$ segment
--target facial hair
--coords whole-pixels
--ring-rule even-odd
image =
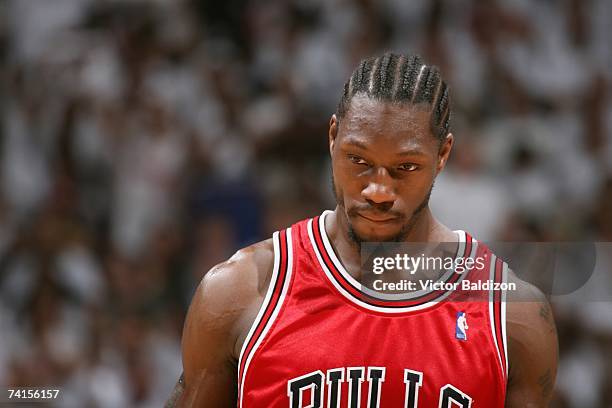
[[[381,242],[403,242],[410,233],[418,220],[420,215],[424,209],[428,206],[434,184],[433,182],[428,192],[420,204],[416,208],[408,219],[408,222],[403,225],[399,233],[392,237]],[[359,235],[354,229],[350,221],[347,216],[348,228],[348,236],[357,246],[368,240]],[[334,197],[338,206],[342,208],[346,211],[344,204],[344,199],[338,195],[334,179],[332,173],[331,178],[331,185]]]

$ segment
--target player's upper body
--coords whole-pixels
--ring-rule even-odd
[[[347,82],[338,110],[330,119],[329,142],[337,208],[278,232],[274,237],[241,250],[206,274],[194,297],[185,324],[183,339],[184,380],[177,386],[176,405],[190,407],[427,407],[545,407],[551,397],[558,359],[556,332],[548,304],[539,290],[517,279],[502,261],[464,231],[453,231],[436,220],[427,206],[435,178],[445,166],[455,140],[447,128],[450,112],[447,88],[436,68],[425,65],[419,58],[389,55],[363,61]],[[486,301],[458,301],[454,291],[418,291],[406,298],[380,299],[363,291],[360,246],[361,242],[455,242],[457,257],[483,256],[486,264],[463,275],[452,272],[438,278],[447,282],[465,278],[513,282],[519,289],[502,294],[492,291]]]

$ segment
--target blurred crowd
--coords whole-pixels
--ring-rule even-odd
[[[435,215],[452,227],[465,229],[481,240],[541,241],[582,240],[612,241],[612,46],[612,3],[605,0],[224,0],[6,0],[0,3],[0,286],[0,384],[16,386],[61,386],[64,407],[150,407],[163,405],[181,371],[180,338],[185,312],[196,286],[206,271],[241,247],[269,236],[273,231],[334,206],[326,142],[327,126],[348,76],[361,58],[386,51],[416,52],[440,67],[450,85],[454,112],[451,126],[457,142],[447,169],[437,180],[431,203]],[[554,407],[612,407],[612,293],[606,302],[587,302],[579,307],[555,307],[561,342],[561,362]]]

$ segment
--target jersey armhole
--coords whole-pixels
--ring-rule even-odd
[[[489,291],[489,317],[491,328],[492,339],[495,346],[498,361],[504,383],[507,384],[508,378],[508,359],[506,329],[506,311],[507,291],[505,287],[507,283],[508,271],[508,265],[495,255],[491,253],[490,275],[489,278],[491,283],[493,283],[492,287]]]
[[[293,259],[292,242],[292,228],[285,229],[287,230],[278,231],[273,234],[274,263],[272,273],[266,294],[258,313],[246,337],[241,350],[238,362],[238,394],[239,408],[242,407],[242,399],[245,380],[251,360],[273,324],[283,304],[291,279]]]

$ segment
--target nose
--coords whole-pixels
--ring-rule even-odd
[[[376,170],[374,177],[371,178],[366,186],[362,191],[362,197],[370,204],[377,207],[389,207],[385,209],[387,210],[391,208],[396,199],[396,195],[393,186],[393,180],[386,169],[381,167]]]

